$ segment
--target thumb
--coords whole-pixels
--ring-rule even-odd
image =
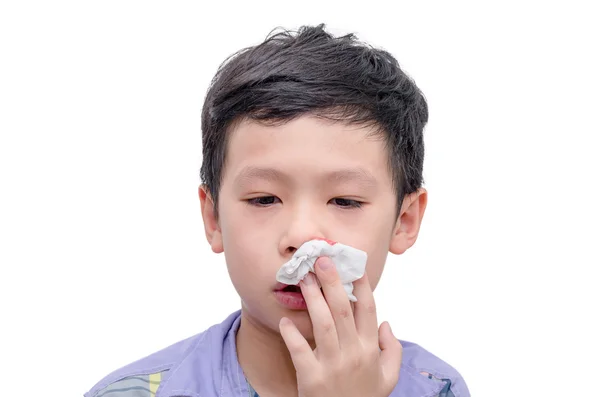
[[[403,349],[401,344],[394,335],[388,322],[383,322],[379,329],[379,346],[381,350],[380,359],[384,377],[386,381],[390,381],[395,386],[398,380],[402,358]]]

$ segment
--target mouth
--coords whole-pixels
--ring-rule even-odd
[[[277,283],[277,284],[273,290],[275,292],[297,293],[301,294],[302,293],[301,289],[299,285],[290,285],[282,283]],[[322,286],[320,289],[322,294],[323,292]]]
[[[288,284],[279,283],[274,290],[277,292],[279,291],[283,292],[300,293],[301,293],[301,289],[300,286],[296,285],[286,285]]]
[[[297,293],[301,293],[301,288],[297,285],[288,285],[281,290],[282,292]]]
[[[279,282],[278,282],[276,286],[272,289],[275,291],[280,291],[284,289],[284,288],[288,286],[289,285]]]
[[[288,285],[279,283],[274,291],[274,297],[281,305],[287,309],[292,310],[307,310],[307,306],[301,291],[300,287],[297,285]]]
[[[283,306],[288,309],[295,310],[307,310],[307,305],[299,285],[290,285],[279,283],[274,290],[274,295],[276,300]],[[322,288],[321,289],[321,293],[324,295]]]

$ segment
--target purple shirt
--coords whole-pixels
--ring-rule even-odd
[[[220,324],[212,326],[204,332],[184,340],[111,373],[99,382],[84,396],[86,397],[247,397],[251,389],[237,360],[236,345],[236,333],[240,325],[241,311],[236,311]],[[452,367],[416,344],[401,341],[403,348],[403,357],[398,383],[390,396],[399,397],[471,397],[468,389],[460,374]]]

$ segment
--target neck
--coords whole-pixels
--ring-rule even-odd
[[[258,323],[249,316],[245,308],[242,308],[241,322],[236,337],[238,361],[248,381],[261,397],[266,397],[270,395],[280,395],[293,396],[297,395],[297,389],[296,372],[287,348],[280,334]],[[278,381],[273,382],[274,378]]]

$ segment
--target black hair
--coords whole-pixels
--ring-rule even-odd
[[[271,32],[263,43],[244,49],[232,55],[221,64],[209,87],[202,111],[202,133],[203,155],[200,177],[213,199],[218,212],[218,197],[226,157],[228,132],[239,120],[248,119],[272,125],[286,122],[307,114],[347,123],[373,126],[385,141],[388,152],[393,185],[397,193],[399,211],[405,195],[416,191],[423,183],[424,144],[423,130],[428,120],[428,107],[424,96],[412,79],[402,71],[396,59],[390,53],[361,42],[352,33],[337,38],[325,30],[325,24],[314,26],[303,26],[296,32],[287,30]]]

